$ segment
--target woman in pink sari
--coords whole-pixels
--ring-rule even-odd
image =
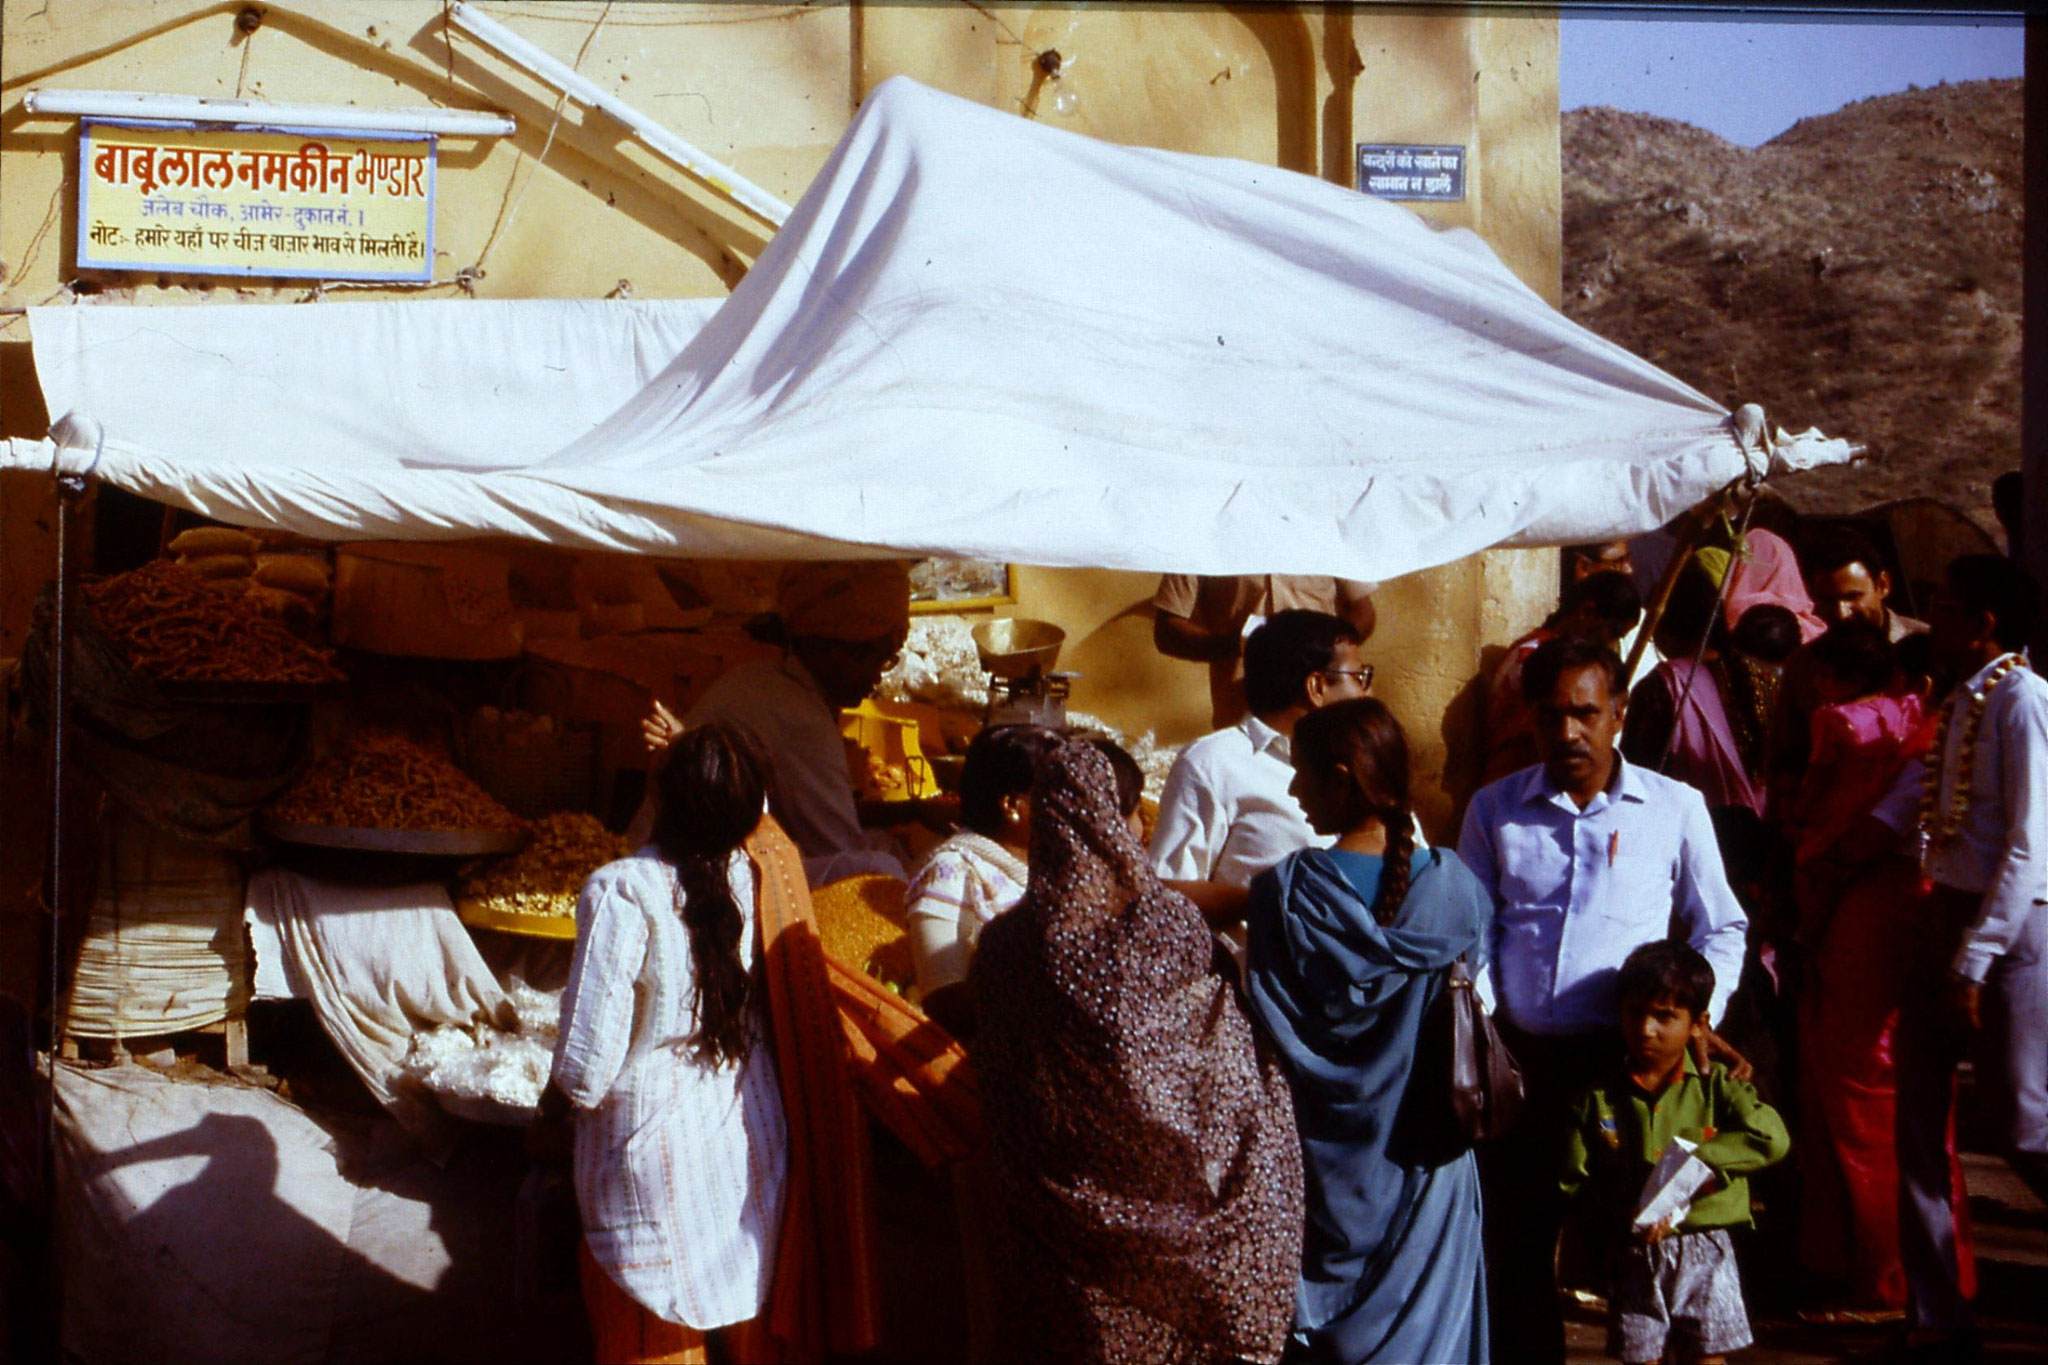
[[[1627,761],[1691,784],[1701,792],[1709,807],[1737,806],[1763,815],[1765,789],[1754,781],[1727,707],[1727,699],[1719,676],[1722,636],[1715,618],[1716,587],[1696,564],[1682,571],[1656,629],[1655,641],[1665,660],[1631,692],[1621,745]]]
[[[1859,863],[1858,826],[1889,789],[1904,763],[1932,745],[1931,727],[1919,695],[1899,685],[1893,649],[1883,627],[1856,619],[1835,625],[1812,647],[1817,687],[1825,703],[1814,712],[1809,763],[1788,821],[1796,847],[1799,926],[1795,937],[1809,963],[1799,1006],[1803,1192],[1801,1259],[1808,1269],[1847,1286],[1847,1304],[1807,1315],[1824,1322],[1892,1320],[1901,1316],[1908,1290],[1900,1255],[1892,1036],[1910,962],[1903,951],[1926,907],[1919,870],[1898,854]],[[1951,1133],[1949,1141],[1959,1257],[1967,1293],[1973,1276],[1964,1187]]]

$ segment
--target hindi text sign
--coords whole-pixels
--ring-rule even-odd
[[[1466,147],[1457,146],[1387,144],[1357,144],[1357,187],[1360,192],[1391,200],[1426,201],[1461,201],[1465,196]]]
[[[84,120],[81,128],[78,263],[81,268],[223,275],[412,281],[432,279],[435,142],[430,134],[381,134],[371,139],[312,130],[198,127],[193,125]]]

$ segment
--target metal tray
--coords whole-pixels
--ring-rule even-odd
[[[266,815],[259,817],[258,828],[266,837],[288,843],[347,850],[433,856],[466,857],[515,852],[526,843],[527,833],[515,830],[415,830],[328,826],[285,822]]]
[[[575,940],[577,928],[574,916],[543,916],[495,910],[477,901],[464,899],[456,902],[456,912],[459,919],[467,925],[528,937],[556,940]]]
[[[153,685],[166,700],[208,705],[270,705],[314,702],[346,695],[350,684],[345,678],[316,683],[219,680],[151,680]]]

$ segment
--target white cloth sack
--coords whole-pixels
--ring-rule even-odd
[[[455,914],[445,886],[434,882],[385,887],[330,882],[281,869],[269,869],[250,878],[247,915],[258,960],[257,979],[272,996],[281,983],[290,994],[309,1000],[329,1037],[379,1102],[410,1130],[439,1135],[439,1114],[428,1099],[397,1082],[414,1033],[439,1025],[485,1020],[507,1030],[517,1027],[514,1007]]]
[[[687,346],[648,376],[675,323],[590,303],[323,304],[310,308],[34,309],[31,328],[47,406],[102,476],[130,490],[234,523],[273,524],[331,539],[432,539],[503,533],[577,547],[702,557],[809,558],[895,553],[1192,573],[1293,572],[1382,580],[1490,547],[1610,539],[1656,527],[1750,467],[1725,410],[1706,396],[1563,317],[1527,288],[1470,231],[1435,231],[1407,209],[1271,166],[1100,143],[897,79],[873,92],[790,218],[734,293]],[[1850,447],[1809,434],[1772,453],[1784,468],[1848,459]],[[13,442],[12,462],[48,464],[51,446]],[[586,383],[603,397],[550,410]],[[587,344],[611,326],[635,339]]]

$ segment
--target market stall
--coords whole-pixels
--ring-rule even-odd
[[[145,809],[152,827],[262,864],[222,929],[238,946],[246,910],[255,964],[220,953],[223,1016],[249,994],[308,999],[372,1095],[437,1152],[450,1149],[446,1121],[519,1120],[545,1077],[547,990],[559,985],[574,884],[617,847],[604,841],[631,810],[638,718],[657,700],[677,710],[760,645],[739,627],[761,602],[689,570],[690,562],[931,556],[1201,573],[1314,571],[1381,580],[1491,548],[1613,538],[1655,528],[1732,482],[1849,457],[1844,442],[1770,432],[1561,317],[1467,232],[1436,232],[1401,208],[1269,167],[1108,145],[1035,125],[896,79],[877,89],[756,267],[724,303],[438,303],[249,308],[35,310],[30,318],[53,438],[9,444],[5,458],[153,498],[196,521],[151,564],[85,587],[73,646],[53,629],[34,683],[61,696],[100,643],[110,660],[76,710],[80,765],[111,790],[142,762],[182,766],[193,801]],[[946,1160],[972,1132],[957,1051],[887,987],[881,944],[850,933],[833,970],[869,1107],[927,1160]],[[908,753],[953,750],[981,717],[961,726],[878,712],[848,717],[878,801],[926,794]],[[272,652],[224,675],[177,677],[225,640],[281,633]],[[932,678],[918,701],[960,700],[959,679]]]

